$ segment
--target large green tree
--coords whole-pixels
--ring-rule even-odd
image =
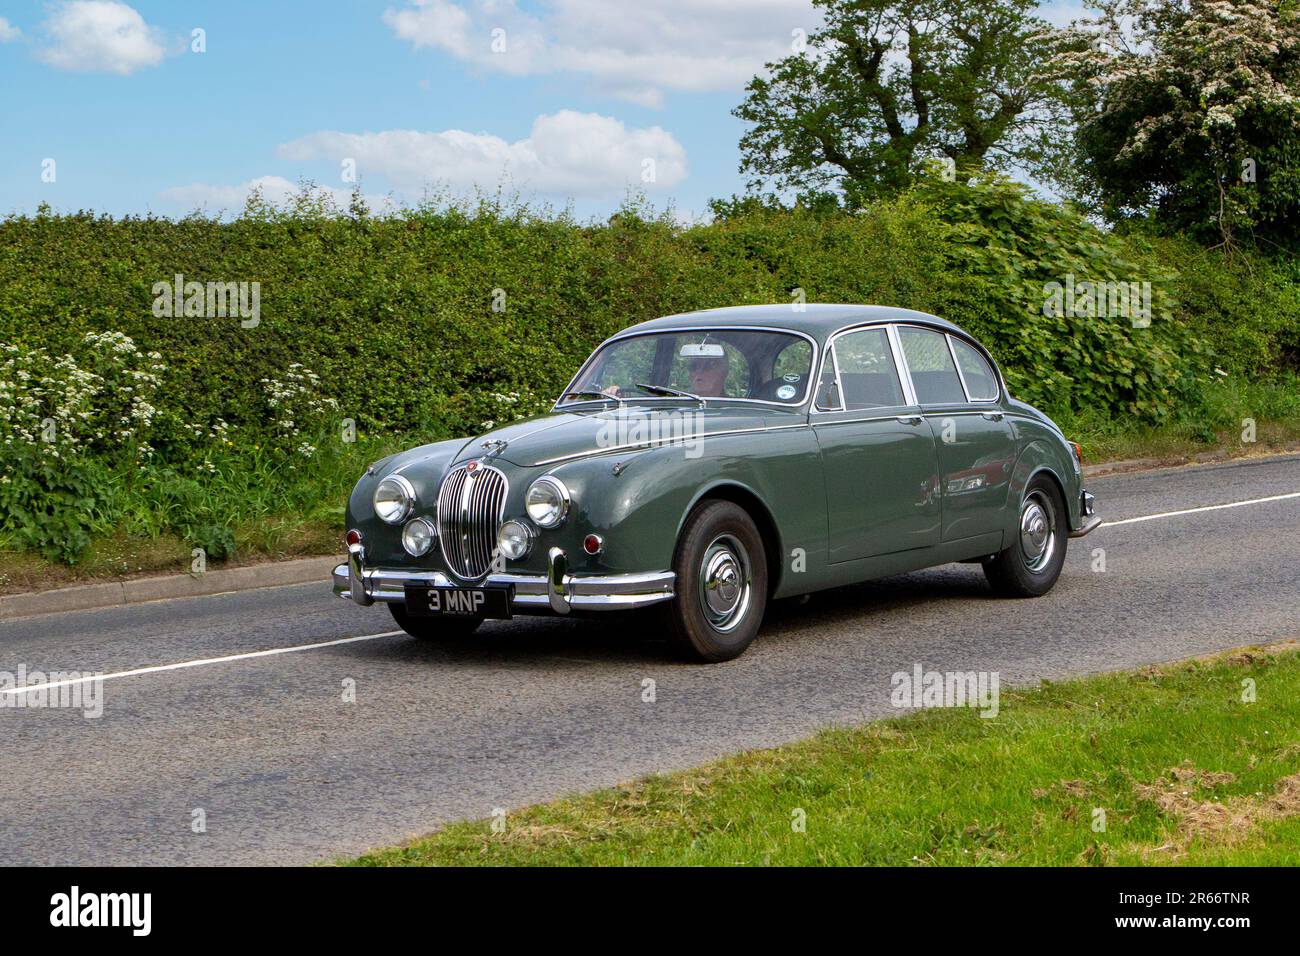
[[[1092,46],[1057,58],[1063,73],[1075,77],[1081,90],[1076,189],[1112,220],[1144,217],[1172,230],[1188,231],[1216,242],[1229,243],[1245,234],[1290,245],[1300,239],[1300,11],[1292,0],[1102,0],[1093,5],[1098,15],[1077,25],[1092,37]]]
[[[982,169],[1014,167],[1035,171],[1052,164],[1068,141],[1067,84],[1046,67],[1077,38],[1034,16],[1034,0],[816,0],[826,23],[805,44],[749,82],[746,98],[733,114],[752,125],[741,139],[742,171],[751,175],[750,188],[776,187],[805,195],[836,192],[852,207],[913,183],[927,159],[947,159],[947,168],[962,179]]]

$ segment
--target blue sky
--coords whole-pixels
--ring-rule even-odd
[[[671,203],[684,218],[702,213],[709,198],[743,191],[737,144],[744,125],[729,115],[753,72],[789,51],[794,30],[815,30],[818,20],[810,0],[309,0],[181,2],[158,0],[3,0],[0,20],[0,212],[31,212],[42,201],[61,211],[181,215],[195,208],[237,211],[253,181],[273,200],[304,178],[345,195],[352,166],[372,204],[418,201],[429,187],[461,196],[503,185],[527,199],[571,206],[583,217],[608,214],[631,189],[641,189],[659,209]],[[192,51],[194,29],[202,29],[206,52]]]

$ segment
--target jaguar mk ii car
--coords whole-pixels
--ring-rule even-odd
[[[1045,414],[1011,397],[990,353],[959,327],[935,316],[898,308],[810,304],[724,308],[669,316],[631,326],[600,344],[547,413],[475,436],[424,445],[374,463],[357,484],[347,507],[347,562],[334,570],[334,592],[363,606],[384,602],[400,627],[419,639],[465,636],[486,620],[521,613],[608,615],[652,606],[666,618],[667,630],[691,658],[713,662],[735,658],[756,638],[769,601],[953,562],[979,562],[996,592],[1017,597],[1044,595],[1060,576],[1068,538],[1084,535],[1101,523],[1081,479],[1081,452]]]

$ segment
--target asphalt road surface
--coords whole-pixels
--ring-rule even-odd
[[[808,603],[776,606],[756,644],[738,661],[708,667],[673,662],[661,638],[615,619],[579,621],[528,617],[484,626],[476,643],[453,648],[423,644],[397,633],[384,607],[362,609],[331,597],[328,582],[32,618],[0,624],[0,672],[68,671],[105,673],[101,717],[70,709],[0,708],[4,781],[0,791],[0,859],[7,864],[278,864],[325,860],[404,840],[449,821],[493,812],[803,737],[821,727],[890,716],[891,674],[914,669],[998,672],[1003,686],[1157,662],[1260,642],[1300,637],[1300,455],[1092,479],[1087,484],[1109,524],[1071,544],[1062,578],[1049,596],[1031,601],[992,598],[978,566],[953,565],[814,596]],[[654,680],[654,702],[643,701],[646,679]],[[1239,506],[1168,514],[1239,502]]]

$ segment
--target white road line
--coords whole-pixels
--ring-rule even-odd
[[[141,668],[104,675],[30,685],[24,687],[0,689],[0,695],[14,696],[41,690],[49,690],[72,685],[170,671],[312,650],[400,635],[405,632],[398,630],[310,644],[294,646]],[[1296,498],[1300,498],[1300,492],[1286,494],[1156,514],[1114,521],[1105,521],[1100,527],[1109,527],[1203,512]]]
[[[40,690],[48,690],[100,680],[107,680],[263,657],[306,651],[400,635],[404,631],[399,630],[368,635],[352,637],[305,645],[300,645],[162,665],[146,667],[103,675],[29,685],[23,687],[0,689],[0,695],[18,695]]]
[[[1109,527],[1202,512],[1226,509],[1261,503],[1300,498],[1300,492],[1285,494],[1221,504],[1174,511],[1114,521],[1104,521],[1100,527]]]

